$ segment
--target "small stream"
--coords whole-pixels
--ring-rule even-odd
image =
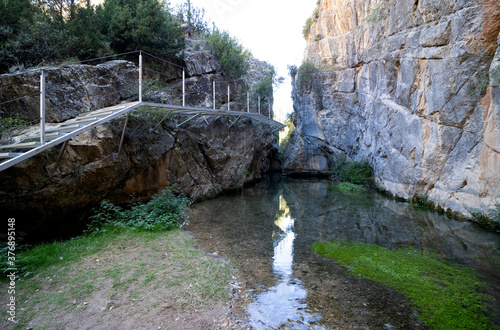
[[[406,298],[390,288],[352,276],[343,268],[311,251],[312,244],[317,241],[344,240],[375,244],[392,249],[405,246],[412,246],[419,249],[431,249],[444,255],[454,262],[475,268],[490,286],[487,293],[497,298],[491,310],[500,313],[500,236],[466,222],[455,221],[434,212],[416,209],[407,203],[398,202],[373,192],[352,194],[328,190],[331,182],[324,180],[298,180],[269,178],[261,184],[244,190],[242,195],[229,195],[194,205],[196,212],[188,228],[206,251],[228,258],[239,268],[238,278],[239,302],[234,309],[256,329],[341,329],[348,328],[393,329],[426,328],[419,322],[416,312]],[[500,325],[498,317],[494,324]]]

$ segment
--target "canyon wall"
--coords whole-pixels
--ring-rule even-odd
[[[317,172],[329,172],[339,155],[345,155],[354,160],[368,160],[374,169],[377,183],[392,193],[405,198],[424,193],[443,208],[467,215],[474,209],[487,210],[500,201],[500,51],[497,40],[500,29],[500,3],[495,0],[460,0],[440,1],[418,0],[320,0],[309,30],[305,61],[313,63],[318,70],[310,87],[300,83],[300,75],[293,77],[294,90],[293,95],[297,130],[285,152],[284,173]]]
[[[129,203],[131,194],[146,200],[165,186],[177,185],[181,192],[195,199],[211,198],[225,192],[234,190],[261,178],[263,173],[280,169],[280,164],[274,161],[277,141],[272,128],[244,117],[236,121],[236,117],[212,116],[196,118],[178,127],[187,117],[168,115],[161,109],[145,108],[132,112],[129,116],[121,152],[117,154],[124,125],[124,117],[99,126],[70,140],[65,150],[61,144],[0,173],[0,214],[15,218],[18,234],[30,240],[44,240],[81,233],[91,214],[90,209],[105,198],[119,204]],[[137,94],[130,94],[126,82],[128,77],[137,78],[138,69],[133,63],[125,61],[113,61],[98,66],[80,65],[46,69],[47,78],[51,78],[51,92],[47,93],[48,117],[54,122],[73,117],[79,113],[119,102],[136,100]],[[236,90],[242,88],[242,82],[235,82],[221,73],[218,64],[209,52],[189,52],[186,57],[188,98],[187,105],[206,106],[206,100],[213,94],[209,83],[214,77],[229,84]],[[158,85],[154,78],[144,96],[144,101],[180,103],[183,96],[175,91],[183,86],[178,76]],[[7,75],[0,89],[13,91],[35,86],[38,73],[18,76]],[[244,80],[248,85],[257,82],[270,72],[267,63],[252,60],[251,68]],[[36,118],[37,108],[18,103],[16,109],[25,116]],[[89,98],[97,85],[106,86],[106,93]],[[246,109],[246,98],[241,104],[231,98],[231,109]],[[227,91],[220,89],[216,99],[227,103]],[[105,100],[100,103],[92,103],[95,98]]]

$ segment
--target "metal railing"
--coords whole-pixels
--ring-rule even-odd
[[[127,103],[120,107],[114,107],[93,111],[100,114],[93,117],[88,115],[79,119],[72,119],[61,124],[60,130],[66,132],[62,137],[56,136],[56,140],[47,141],[46,117],[46,100],[47,94],[46,73],[43,68],[34,71],[40,71],[39,93],[34,93],[0,103],[0,105],[18,101],[29,96],[39,95],[39,143],[25,143],[21,140],[11,145],[0,146],[0,149],[16,149],[34,147],[30,151],[22,153],[0,153],[0,158],[12,158],[0,164],[1,171],[45,150],[52,147],[88,130],[120,116],[141,106],[151,106],[168,109],[174,113],[192,115],[189,119],[183,122],[180,126],[200,115],[224,115],[239,116],[231,125],[231,126],[243,115],[275,127],[279,130],[285,127],[283,124],[273,121],[271,117],[271,105],[269,101],[269,118],[261,114],[261,100],[259,95],[257,105],[257,113],[250,112],[250,93],[246,92],[246,109],[242,111],[231,111],[231,85],[227,83],[227,110],[216,109],[217,98],[215,78],[212,85],[212,109],[186,106],[186,68],[145,52],[137,51],[139,53],[138,64],[139,75],[138,80],[138,102]],[[169,105],[147,102],[143,102],[143,71],[146,70],[177,80],[181,77],[170,75],[169,74],[144,67],[143,54],[154,58],[178,69],[182,69],[182,106]],[[84,62],[109,58],[115,56],[128,55],[136,52],[121,54],[83,61]],[[53,126],[50,132],[55,132]],[[7,75],[14,76],[19,74]]]

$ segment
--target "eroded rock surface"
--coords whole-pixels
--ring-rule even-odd
[[[309,91],[300,90],[296,84],[294,92],[294,104],[298,128],[287,153],[284,165],[286,173],[328,171],[338,154],[346,154],[354,160],[367,159],[374,168],[377,182],[393,193],[406,198],[425,193],[442,207],[467,215],[474,209],[486,210],[500,200],[499,118],[500,112],[499,69],[500,53],[497,39],[500,28],[500,2],[487,0],[447,1],[408,1],[321,0],[318,17],[311,27],[305,60],[314,62],[321,72],[315,75],[313,87]]]

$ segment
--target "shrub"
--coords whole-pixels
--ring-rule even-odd
[[[136,230],[143,230],[152,231],[167,230],[182,226],[180,222],[187,208],[193,202],[188,198],[175,195],[176,189],[168,187],[155,196],[146,204],[138,203],[133,203],[129,210],[125,210],[117,206],[106,200],[102,201],[99,209],[95,210],[95,215],[91,217],[91,223],[88,227],[88,232],[97,232],[102,229],[106,230],[107,227],[116,228],[128,228]]]
[[[205,18],[205,14],[206,12],[204,8],[199,8],[192,5],[190,0],[187,0],[183,3],[178,5],[175,10],[177,18],[182,22],[187,23],[190,28],[199,35],[206,35],[209,31],[208,22]]]
[[[498,232],[500,232],[500,203],[496,203],[492,211],[490,211],[487,215],[478,210],[473,210],[471,213],[477,222],[483,226],[491,230]]]
[[[373,170],[370,165],[367,161],[357,162],[348,162],[345,158],[341,158],[336,161],[335,166],[333,170],[334,175],[339,181],[343,181],[348,182],[359,185],[362,184],[368,184],[373,174]]]
[[[297,87],[301,92],[310,91],[312,88],[314,79],[314,75],[318,72],[318,70],[312,62],[305,61],[298,69],[297,72]]]
[[[302,32],[305,39],[309,39],[308,38],[310,34],[310,31],[311,27],[314,22],[313,18],[311,17],[309,17],[306,21],[305,26],[304,24],[303,30]]]
[[[282,150],[286,149],[287,146],[290,140],[293,136],[295,134],[296,128],[293,122],[293,115],[289,114],[291,115],[288,115],[285,121],[285,125],[287,126],[287,131],[288,131],[286,136],[284,136],[280,142],[280,146]]]
[[[214,29],[208,37],[209,48],[214,52],[224,72],[234,78],[239,78],[245,74],[246,74],[249,68],[248,58],[250,57],[250,53],[244,49],[242,45],[226,31],[221,31],[218,29]]]

